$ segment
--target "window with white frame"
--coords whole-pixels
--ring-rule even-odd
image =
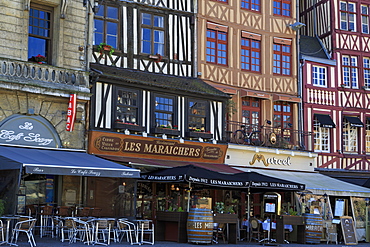
[[[366,149],[366,153],[370,153],[370,117],[367,117],[366,120],[366,130],[365,139]]]
[[[368,89],[370,89],[370,58],[368,57],[364,57],[363,60],[364,76],[364,87]]]
[[[148,54],[154,54],[165,55],[165,48],[164,50],[165,42],[165,21],[164,16],[148,13],[141,13],[141,52]]]
[[[340,28],[343,30],[356,31],[356,7],[355,3],[345,1],[341,1],[340,4]]]
[[[320,122],[319,121],[315,116],[313,124],[314,134],[314,149],[315,151],[324,152],[329,152],[329,143],[330,137],[329,132],[329,128],[325,128],[320,126]]]
[[[316,86],[319,86],[326,87],[326,67],[318,66],[313,66],[312,69],[312,84]]]
[[[370,34],[369,33],[369,6],[367,5],[361,5],[361,23],[362,33]]]
[[[351,126],[351,124],[345,117],[343,120],[343,130],[342,128],[343,134],[343,151],[346,152],[357,152],[358,148],[357,144],[358,142],[358,127]]]
[[[358,88],[358,65],[357,58],[356,56],[352,56],[344,55],[346,56],[342,56],[342,66],[343,76],[343,80],[342,84],[346,87],[354,88]]]

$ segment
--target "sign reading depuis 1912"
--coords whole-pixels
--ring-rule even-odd
[[[191,142],[187,143],[181,143],[176,140],[166,140],[162,139],[137,136],[132,136],[121,134],[109,133],[105,132],[91,131],[90,136],[92,143],[89,148],[89,153],[139,157],[151,157],[159,159],[188,160],[193,160],[207,162],[223,162],[226,149],[226,145],[215,145],[217,144]]]

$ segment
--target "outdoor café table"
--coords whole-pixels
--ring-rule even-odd
[[[268,237],[267,239],[263,239],[259,242],[263,241],[261,242],[268,240],[266,241],[270,240],[272,242],[276,242],[276,239],[270,239],[270,222],[268,221],[264,221],[262,224],[263,231],[264,230],[268,232]],[[291,232],[293,231],[293,229],[292,225],[284,225],[284,229],[286,230],[290,230],[288,231]],[[275,222],[271,222],[271,227],[272,229],[276,229],[276,224]],[[287,242],[286,239],[285,242]]]
[[[22,216],[16,215],[12,215],[14,216],[4,216],[0,217],[0,219],[2,219],[6,220],[6,236],[5,240],[2,244],[4,243],[9,244],[9,237],[11,221],[13,220],[17,220]]]

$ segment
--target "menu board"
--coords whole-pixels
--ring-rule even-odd
[[[345,205],[345,200],[343,199],[337,199],[335,202],[335,209],[334,216],[338,216],[340,217],[344,215]]]
[[[276,208],[275,203],[266,203],[265,206],[265,212],[268,213],[274,213],[276,212]]]
[[[346,245],[356,245],[358,244],[355,231],[353,220],[353,218],[349,216],[344,216],[340,217],[341,226],[344,240],[344,241]]]

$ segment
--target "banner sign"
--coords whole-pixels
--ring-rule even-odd
[[[70,131],[74,131],[73,130],[76,114],[76,94],[70,94],[70,98],[68,106],[67,115],[67,119],[66,130],[72,132]]]

